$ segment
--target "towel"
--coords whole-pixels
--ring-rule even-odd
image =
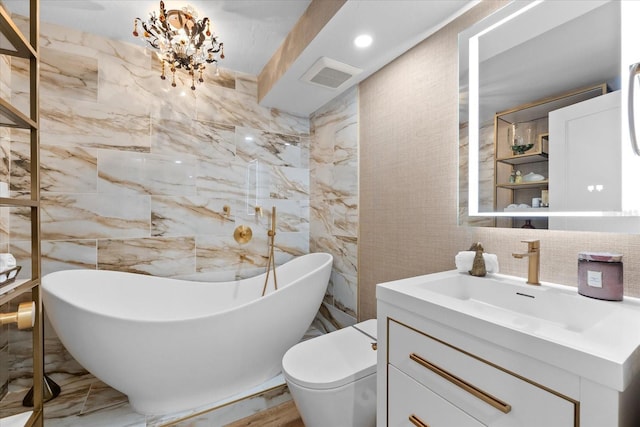
[[[8,253],[0,253],[0,272],[7,270],[16,266],[16,260],[14,256],[12,254]]]
[[[468,271],[472,269],[473,265],[473,261],[475,256],[475,251],[460,251],[455,257],[455,262],[457,271],[460,272],[468,273]],[[493,254],[483,253],[483,256],[487,273],[499,273],[499,268],[497,255]]]

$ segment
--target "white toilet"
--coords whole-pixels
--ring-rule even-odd
[[[284,375],[296,406],[306,427],[376,427],[376,369],[377,353],[375,346],[377,335],[376,319],[372,319],[300,343],[288,350],[282,361]]]

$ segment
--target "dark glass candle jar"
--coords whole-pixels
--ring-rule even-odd
[[[622,254],[595,252],[583,252],[578,255],[578,290],[581,295],[604,300],[615,301],[621,301],[623,298],[623,273]]]

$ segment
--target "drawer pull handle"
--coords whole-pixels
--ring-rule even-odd
[[[413,414],[408,417],[409,421],[417,427],[429,427],[429,425],[418,418],[416,415]]]
[[[410,353],[410,359],[435,373],[454,384],[488,404],[506,414],[511,411],[511,407],[508,403],[504,402],[488,393],[431,363],[415,353]]]

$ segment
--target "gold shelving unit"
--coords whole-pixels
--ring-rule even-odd
[[[0,54],[29,60],[29,115],[25,114],[5,99],[0,98],[0,127],[5,127],[28,130],[30,134],[30,199],[0,198],[0,207],[17,207],[30,209],[31,235],[31,279],[16,281],[7,292],[8,286],[0,290],[0,305],[22,298],[29,293],[35,305],[35,320],[32,332],[33,348],[33,404],[32,413],[24,426],[43,426],[44,354],[43,325],[43,315],[40,288],[41,270],[40,223],[40,180],[39,171],[40,167],[39,148],[39,38],[40,28],[39,24],[40,10],[39,0],[29,0],[29,33],[27,38],[20,30],[4,7],[0,3],[0,31],[2,35],[11,46],[0,46]]]

